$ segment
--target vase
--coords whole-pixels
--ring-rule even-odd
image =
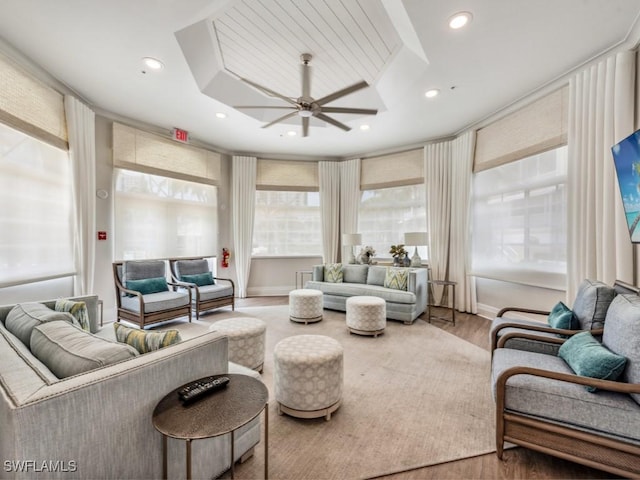
[[[403,259],[398,256],[397,256],[393,258],[393,266],[396,267],[402,267],[403,265]]]
[[[409,267],[411,264],[411,259],[407,256],[409,255],[405,255],[402,260],[402,261],[404,267]]]

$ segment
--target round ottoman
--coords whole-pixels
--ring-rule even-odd
[[[382,334],[386,326],[386,303],[382,298],[371,296],[355,296],[347,299],[346,304],[346,323],[350,333],[377,337],[378,334]]]
[[[223,333],[228,336],[229,361],[242,365],[248,368],[262,372],[264,362],[265,350],[265,338],[266,326],[265,322],[259,319],[250,317],[239,317],[218,321],[209,327],[209,331],[217,331]]]
[[[324,416],[328,422],[332,413],[341,405],[343,384],[343,348],[339,342],[329,337],[320,335],[299,335],[286,338],[277,343],[274,349],[274,375],[275,395],[279,414],[285,413],[298,418],[315,418]]]
[[[292,321],[306,324],[321,321],[323,316],[323,294],[320,290],[310,289],[297,289],[289,292],[289,310],[290,320]]]

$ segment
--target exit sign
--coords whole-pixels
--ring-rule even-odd
[[[188,143],[188,131],[177,128],[172,129],[173,139],[175,140],[184,143]]]

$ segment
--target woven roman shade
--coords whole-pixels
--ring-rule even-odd
[[[361,161],[360,184],[360,190],[367,190],[419,184],[424,182],[424,149],[417,149],[386,155],[362,159]]]
[[[113,165],[117,167],[184,180],[217,185],[220,179],[221,157],[218,153],[192,146],[178,143],[167,138],[113,122]]]
[[[294,161],[267,159],[257,159],[256,190],[295,191],[319,191],[319,182],[318,163],[314,161]]]
[[[506,116],[477,131],[474,165],[474,172],[480,171],[517,160],[561,146],[567,143],[568,120],[568,85]]]
[[[68,151],[68,143],[64,106],[64,96],[57,91],[41,82],[25,71],[16,62],[0,54],[0,121],[13,128],[52,145]]]

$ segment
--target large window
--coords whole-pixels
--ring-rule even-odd
[[[121,169],[116,169],[115,202],[115,259],[137,259],[200,256],[213,256],[217,250],[217,188],[214,186]]]
[[[73,213],[71,164],[68,153],[0,124],[0,220],[2,227],[0,247],[0,286],[23,283],[49,277],[68,275],[74,273],[73,250],[74,218]]]
[[[475,275],[555,288],[563,286],[566,278],[566,198],[567,146],[552,150],[474,174],[473,189],[472,268]]]
[[[389,251],[391,244],[404,244],[404,233],[411,232],[426,231],[426,201],[425,184],[420,184],[405,186],[362,191],[358,217],[359,217],[358,231],[362,233],[362,240],[365,245],[370,245],[375,249],[377,258],[391,258]],[[419,246],[418,253],[423,260],[427,259],[427,246]],[[407,247],[410,256],[414,255],[414,246]],[[356,247],[355,252],[357,256],[360,247]]]
[[[315,256],[322,255],[322,245],[320,211],[319,192],[273,191],[259,189],[256,193],[252,256]]]

